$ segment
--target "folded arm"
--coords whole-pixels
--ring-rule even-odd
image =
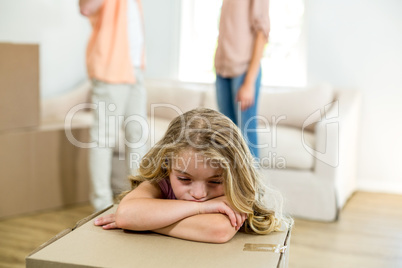
[[[171,200],[161,199],[162,195],[160,189],[156,186],[148,182],[142,182],[139,186],[124,197],[121,201],[116,212],[116,225],[120,228],[138,231],[151,230],[161,228],[167,226],[187,217],[199,214],[199,207],[197,203],[180,200]]]
[[[104,217],[98,218],[95,222],[96,225],[102,225],[104,229],[120,228],[138,231],[149,230],[159,233],[179,238],[197,241],[220,243],[230,240],[241,226],[246,218],[246,214],[241,214],[232,210],[225,202],[225,196],[203,202],[196,202],[180,200],[171,200],[161,199],[161,194],[160,189],[148,182],[144,182],[126,196],[121,202],[117,210],[115,215],[111,214]]]
[[[161,228],[153,230],[154,232],[166,235],[183,239],[201,242],[218,243],[224,243],[228,241],[237,233],[238,229],[232,226],[227,216],[223,214],[201,214],[186,218],[175,223],[171,225]]]

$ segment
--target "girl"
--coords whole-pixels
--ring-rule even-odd
[[[170,124],[163,138],[145,155],[140,164],[138,176],[130,178],[133,190],[126,193],[121,201],[115,214],[108,215],[95,220],[95,224],[107,229],[121,228],[138,231],[149,230],[159,233],[188,240],[217,243],[222,243],[230,240],[241,227],[246,233],[265,234],[279,230],[282,221],[280,209],[268,209],[265,200],[266,189],[260,179],[253,163],[253,158],[238,128],[229,118],[214,110],[203,108],[199,108],[185,113],[175,118]]]

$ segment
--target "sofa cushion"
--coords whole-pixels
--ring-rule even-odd
[[[261,146],[260,153],[261,164],[263,168],[284,169],[293,169],[312,170],[314,165],[314,156],[308,153],[304,146],[307,146],[314,149],[315,139],[314,133],[304,130],[304,142],[302,139],[302,129],[280,125],[275,128],[270,128],[269,126],[260,128],[258,136],[259,139],[258,144]]]
[[[152,117],[163,118],[170,120],[172,120],[179,115],[190,110],[201,106],[204,96],[205,86],[203,85],[187,83],[181,83],[170,81],[161,81],[153,80],[147,82],[145,85],[148,96],[148,115]]]
[[[208,86],[206,89],[203,102],[203,107],[210,108],[210,109],[219,110],[217,105],[216,90],[214,83],[213,85]]]
[[[302,90],[298,90],[294,89],[283,92],[276,93],[264,91],[261,91],[260,95],[259,110],[259,115],[264,116],[271,124],[275,124],[275,120],[278,124],[296,127],[301,129],[307,118],[313,122],[319,121],[319,114],[315,114],[314,118],[308,118],[319,109],[323,113],[324,107],[334,101],[334,92],[332,87],[327,84],[322,84],[320,85]],[[310,130],[313,130],[315,123],[305,127]]]
[[[167,119],[159,117],[155,117],[152,119],[148,116],[147,120],[148,126],[148,136],[146,142],[148,150],[149,149],[157,143],[164,135],[171,121]],[[123,130],[119,132],[119,138],[121,143],[116,143],[119,144],[124,144],[125,135]],[[114,149],[114,153],[122,154],[124,152],[121,152],[118,146],[116,146],[112,149]]]
[[[159,140],[161,140],[167,130],[171,120],[169,120],[162,118],[155,117],[153,121],[149,116],[148,118],[149,130],[148,143],[147,141],[148,148],[150,148],[156,144]]]

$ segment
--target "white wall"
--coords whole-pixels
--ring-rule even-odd
[[[145,73],[145,77],[149,78],[168,79],[178,79],[178,74],[179,54],[180,34],[181,0],[142,0],[144,11],[145,35],[147,63],[147,67]]]
[[[312,84],[326,80],[336,86],[359,89],[363,95],[363,102],[358,161],[358,172],[359,188],[365,190],[402,193],[402,126],[401,122],[402,112],[402,0],[340,0],[336,1],[306,0],[308,83]]]
[[[86,78],[85,55],[85,48],[89,35],[90,26],[88,20],[79,14],[78,1],[60,0],[0,0],[0,42],[31,43],[40,44],[40,82],[41,96],[44,98],[57,95],[70,89]]]

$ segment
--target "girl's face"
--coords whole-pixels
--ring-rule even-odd
[[[186,150],[176,156],[172,161],[171,171],[169,177],[172,189],[177,199],[181,200],[196,201],[200,202],[215,198],[224,195],[224,188],[222,175],[223,171],[219,164],[209,160],[200,154],[195,152],[192,150]]]

